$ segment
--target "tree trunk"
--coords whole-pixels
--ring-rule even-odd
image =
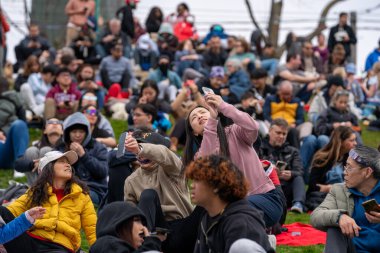
[[[283,2],[282,0],[272,0],[271,11],[268,27],[269,42],[276,48],[278,47],[278,41],[279,33],[281,18]]]

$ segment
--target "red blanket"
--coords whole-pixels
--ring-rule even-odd
[[[325,244],[326,240],[326,233],[318,230],[314,228],[310,225],[297,222],[295,223],[284,225],[289,230],[280,234],[276,236],[277,240],[277,245],[300,246],[306,246],[320,244]]]

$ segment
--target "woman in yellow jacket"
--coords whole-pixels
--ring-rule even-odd
[[[73,175],[73,171],[71,165],[78,160],[77,154],[73,151],[62,153],[58,151],[47,152],[44,157],[40,159],[38,167],[39,177],[32,187],[24,194],[7,207],[10,213],[4,208],[0,210],[6,223],[17,217],[30,208],[36,206],[43,206],[47,211],[41,219],[36,220],[33,227],[28,231],[12,241],[6,244],[5,247],[8,253],[19,252],[32,252],[36,253],[47,252],[61,253],[76,252],[80,249],[81,241],[80,230],[83,229],[91,246],[96,240],[96,230],[95,232],[97,218],[93,204],[88,193],[88,187]]]

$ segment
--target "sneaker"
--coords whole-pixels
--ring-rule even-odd
[[[300,214],[303,213],[303,204],[300,202],[295,202],[291,208],[292,213],[293,212],[300,213]]]
[[[13,177],[16,178],[20,178],[25,176],[25,174],[17,171],[15,169]]]

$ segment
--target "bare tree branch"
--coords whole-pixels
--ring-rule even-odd
[[[328,13],[333,6],[340,2],[346,1],[344,0],[332,0],[325,6],[321,13],[318,24],[314,31],[313,31],[309,34],[305,36],[306,40],[310,40],[327,28],[326,23],[326,18]]]
[[[268,37],[264,34],[262,29],[260,27],[254,16],[249,0],[245,0],[246,5],[250,16],[251,20],[255,26],[257,30],[259,30],[263,37],[265,43],[268,43]]]
[[[326,23],[326,18],[328,13],[333,6],[340,2],[347,1],[345,0],[332,0],[325,6],[321,13],[318,23],[317,27],[309,34],[305,36],[305,40],[310,40],[327,28]],[[281,56],[285,50],[286,49],[285,42],[278,48],[277,53],[278,51],[278,56],[281,57]]]

